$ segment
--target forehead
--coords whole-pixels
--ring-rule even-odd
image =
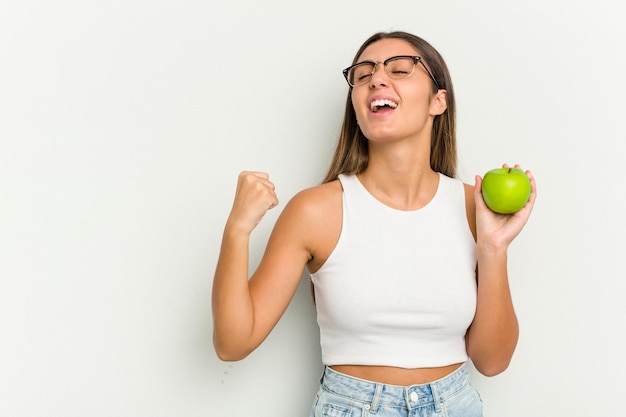
[[[419,54],[419,51],[407,41],[400,39],[382,39],[368,46],[358,58],[356,62],[365,61],[383,61],[390,57],[400,55],[412,55]]]

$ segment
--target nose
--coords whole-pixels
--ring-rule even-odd
[[[388,86],[388,76],[385,70],[383,63],[378,63],[374,69],[374,72],[370,80],[370,87],[375,88],[381,86]]]

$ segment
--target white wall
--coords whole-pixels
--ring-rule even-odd
[[[245,168],[270,171],[283,203],[299,190],[320,182],[336,139],[347,88],[340,74],[362,41],[375,31],[401,29],[422,35],[443,53],[453,73],[458,98],[461,175],[467,181],[502,163],[520,163],[536,173],[540,195],[531,221],[510,250],[510,278],[522,331],[519,346],[508,372],[490,379],[474,374],[485,401],[486,415],[507,417],[615,415],[623,390],[626,317],[624,186],[623,159],[626,56],[623,52],[626,9],[620,2],[604,0],[594,2],[529,0],[525,2],[467,1],[240,1],[142,0],[77,1],[3,0],[0,9],[0,415],[13,417],[158,416],[306,416],[321,372],[315,317],[305,280],[286,315],[264,345],[241,363],[220,363],[211,346],[210,292],[222,228],[231,204],[237,173]],[[253,264],[257,262],[279,209],[270,212],[253,237]]]

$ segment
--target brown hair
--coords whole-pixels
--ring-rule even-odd
[[[363,43],[357,52],[352,62],[353,65],[366,48],[377,41],[385,39],[399,39],[410,43],[420,53],[424,63],[428,66],[441,89],[447,90],[447,109],[443,114],[435,116],[432,129],[430,162],[432,169],[450,177],[455,177],[457,161],[456,130],[455,100],[452,83],[448,69],[443,58],[436,49],[420,37],[401,31],[380,32],[373,35]],[[363,172],[368,164],[369,158],[368,141],[358,126],[355,112],[351,99],[352,87],[347,96],[344,117],[338,141],[332,161],[323,183],[331,182],[337,178],[339,174],[357,174]],[[433,83],[433,94],[438,90]]]

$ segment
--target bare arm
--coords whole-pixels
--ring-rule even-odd
[[[298,200],[290,202],[281,214],[271,235],[261,263],[250,279],[248,268],[250,235],[267,211],[278,204],[273,185],[266,173],[242,172],[239,177],[234,203],[224,230],[222,244],[214,278],[212,298],[214,331],[213,335],[214,347],[219,357],[224,360],[241,360],[254,350],[268,335],[286,309],[297,288],[304,268],[309,257],[304,238],[306,230],[301,229],[306,222],[299,211]]]
[[[490,376],[500,373],[508,367],[517,344],[519,332],[518,322],[514,309],[509,286],[507,264],[507,251],[510,244],[526,224],[532,210],[536,196],[536,185],[532,174],[527,170],[532,189],[529,201],[523,209],[513,215],[502,215],[494,213],[487,208],[482,198],[481,191],[482,179],[477,176],[473,192],[475,207],[477,246],[477,277],[478,289],[476,314],[473,322],[468,331],[466,340],[468,353],[477,369],[485,375]]]

